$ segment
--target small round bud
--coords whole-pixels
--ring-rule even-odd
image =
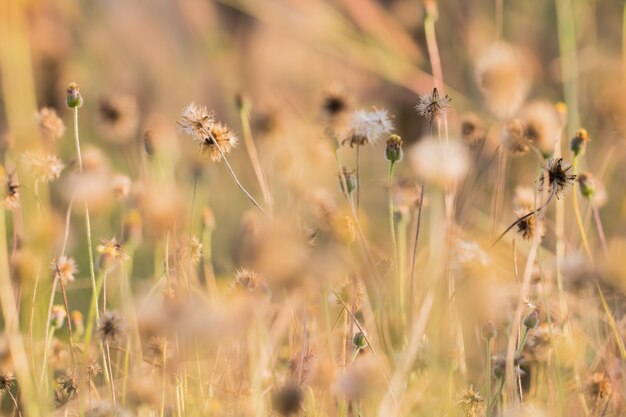
[[[352,342],[353,345],[356,349],[361,350],[365,349],[367,346],[367,342],[365,336],[362,332],[358,331],[354,336]]]
[[[78,84],[73,82],[68,85],[66,92],[66,103],[68,108],[80,108],[83,104],[83,100]]]
[[[524,326],[528,329],[533,329],[538,326],[539,320],[539,315],[537,311],[536,310],[527,315],[523,321]]]
[[[392,134],[389,138],[386,143],[386,147],[385,154],[387,160],[393,163],[398,162],[402,160],[404,155],[402,147],[403,142],[400,136],[396,135],[397,134]]]
[[[585,153],[587,143],[591,140],[586,130],[581,128],[576,133],[575,137],[571,140],[570,144],[570,148],[576,157]]]
[[[585,172],[581,173],[577,176],[577,181],[579,182],[581,194],[586,198],[590,199],[596,191],[596,187],[595,182],[593,176],[589,173]]]
[[[357,179],[354,171],[344,167],[342,173],[343,179],[340,175],[340,182],[341,190],[350,194],[356,190],[358,186]],[[347,190],[344,188],[344,184],[346,188],[347,186]]]
[[[497,330],[495,324],[490,320],[486,322],[485,322],[482,328],[482,337],[489,341],[494,338],[497,334]]]

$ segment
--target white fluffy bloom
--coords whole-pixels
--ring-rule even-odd
[[[349,136],[347,140],[351,146],[357,145],[372,144],[376,143],[386,136],[390,134],[394,127],[387,110],[374,108],[372,111],[360,110],[354,111],[351,116],[351,127]]]
[[[192,102],[183,109],[181,113],[181,118],[178,123],[182,131],[192,136],[193,140],[202,143],[209,137],[209,133],[211,128],[215,122],[215,113],[208,110],[206,106],[198,106]]]
[[[59,158],[54,155],[43,153],[39,154],[27,152],[21,157],[24,164],[35,176],[39,181],[50,182],[58,178],[63,170],[65,166]]]
[[[463,178],[469,169],[469,156],[466,147],[460,142],[451,140],[448,142],[438,140],[434,138],[425,138],[412,147],[408,154],[410,163],[416,175],[423,180],[441,188],[448,188]]]

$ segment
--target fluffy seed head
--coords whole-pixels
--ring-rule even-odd
[[[194,103],[190,103],[181,111],[181,117],[178,121],[181,130],[189,135],[198,143],[202,144],[209,135],[210,128],[216,121],[214,112],[208,110],[206,106],[198,106]]]
[[[222,158],[222,153],[227,156],[238,143],[238,139],[227,125],[218,122],[211,125],[208,131],[209,133],[201,143],[201,151],[203,155],[207,155],[212,162],[219,162]]]
[[[36,114],[36,119],[43,137],[48,140],[53,141],[62,137],[65,131],[65,126],[62,119],[57,114],[55,109],[44,107],[39,110]]]
[[[38,180],[47,183],[52,181],[58,179],[65,166],[59,158],[54,155],[45,153],[37,154],[30,152],[25,152],[22,157],[22,161],[26,166],[35,176]]]
[[[462,138],[470,147],[474,147],[481,142],[486,139],[486,131],[483,122],[476,114],[471,113],[464,116],[461,122],[461,132]]]
[[[502,144],[507,151],[516,156],[522,156],[528,153],[530,147],[526,135],[526,129],[524,121],[518,118],[514,118],[507,121],[504,126],[502,134]]]
[[[351,147],[358,145],[375,144],[381,140],[385,136],[390,134],[394,127],[387,110],[374,108],[371,111],[361,110],[354,111],[351,116],[351,127],[348,136],[343,142],[348,142]]]
[[[100,321],[98,327],[98,331],[103,339],[110,342],[114,341],[122,335],[123,335],[125,326],[122,318],[115,312],[111,311],[107,311],[104,315],[101,316]]]

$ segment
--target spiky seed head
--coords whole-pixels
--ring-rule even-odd
[[[451,98],[447,94],[444,96],[440,96],[437,88],[434,88],[431,94],[420,95],[418,103],[415,108],[419,115],[425,118],[430,123],[438,119],[443,119],[446,115],[450,107]]]
[[[63,136],[65,131],[65,126],[63,121],[57,114],[56,110],[52,108],[43,107],[36,114],[36,118],[41,132],[44,139],[51,141],[55,141]]]
[[[374,108],[370,111],[362,110],[353,111],[351,119],[351,127],[347,138],[343,140],[343,143],[349,143],[350,147],[369,144],[376,144],[384,137],[390,134],[394,127],[388,112],[388,110]]]
[[[571,165],[564,161],[562,157],[557,159],[551,159],[548,163],[548,182],[549,190],[555,193],[556,197],[558,198],[560,194],[564,193],[574,182],[576,178],[576,175],[571,173],[573,169]],[[542,170],[539,180],[539,190],[542,191],[545,180],[545,170]]]

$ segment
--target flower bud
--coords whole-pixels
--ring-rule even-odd
[[[581,194],[586,198],[590,199],[592,197],[596,190],[595,182],[593,176],[589,173],[585,172],[578,175],[577,180],[579,182]]]
[[[587,143],[591,140],[586,130],[581,128],[576,133],[575,137],[571,140],[570,147],[571,150],[576,157],[585,153]]]
[[[340,175],[340,182],[341,190],[350,194],[356,190],[358,186],[357,180],[354,171],[344,167],[342,174],[342,178]],[[347,190],[343,187],[347,187]]]
[[[367,342],[364,333],[363,333],[359,331],[354,336],[352,342],[353,345],[356,349],[361,350],[365,349],[367,346]]]
[[[537,311],[536,310],[527,315],[523,321],[524,326],[528,329],[533,329],[538,326],[539,320],[539,316]]]
[[[402,160],[404,155],[402,148],[403,141],[402,141],[401,137],[393,133],[389,138],[386,143],[386,147],[385,154],[387,160],[393,163],[398,162]]]
[[[497,334],[497,330],[495,325],[490,319],[489,321],[485,322],[482,328],[482,336],[488,341],[494,338]]]
[[[66,103],[68,108],[80,108],[83,104],[83,100],[78,84],[73,82],[68,85],[66,92]]]

